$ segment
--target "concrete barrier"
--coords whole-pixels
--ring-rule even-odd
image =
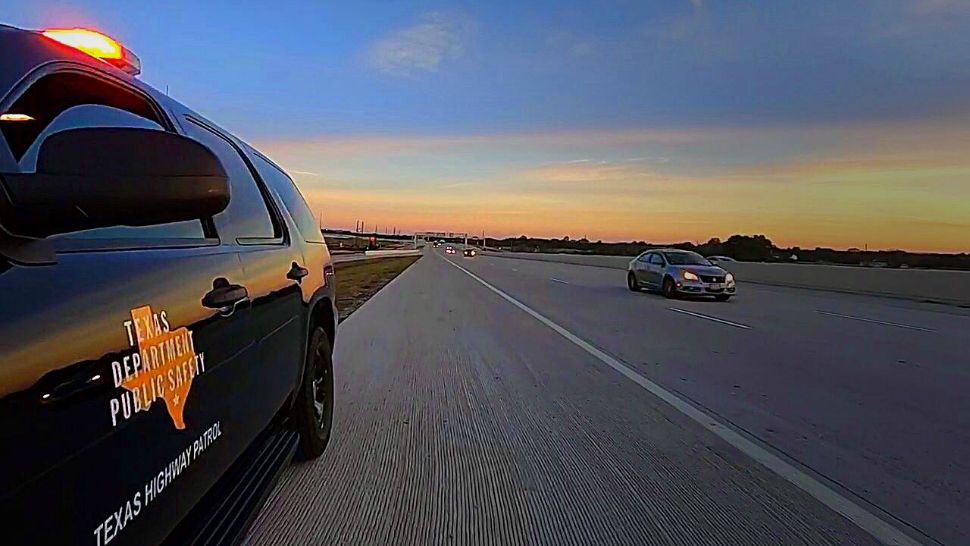
[[[918,301],[940,303],[970,307],[970,272],[960,271],[910,269],[889,269],[811,264],[733,262],[721,266],[733,273],[740,283],[751,283],[890,297]],[[625,270],[632,257],[528,253],[501,253],[485,252],[489,256],[565,263]]]
[[[421,249],[395,249],[391,250],[369,250],[364,252],[365,255],[369,257],[379,257],[402,256],[417,256],[422,254]]]
[[[418,256],[422,254],[421,250],[380,250],[378,251],[368,251],[361,253],[331,253],[332,263],[342,263],[392,257],[409,256]]]

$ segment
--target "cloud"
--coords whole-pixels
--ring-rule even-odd
[[[542,182],[553,183],[608,183],[641,182],[648,180],[663,180],[667,177],[660,176],[652,170],[641,165],[636,165],[625,162],[575,160],[558,163],[548,164],[528,169],[522,173],[526,179]]]
[[[922,57],[926,52],[919,47],[920,43],[946,45],[947,49],[955,53],[952,59],[937,53],[933,54],[938,62],[945,62],[950,71],[958,65],[963,49],[952,38],[965,35],[967,19],[970,15],[970,0],[905,0],[883,12],[870,32],[871,38],[880,43],[890,43],[902,52],[917,56],[911,61],[897,59],[901,63],[913,62],[920,66],[926,63]]]
[[[567,56],[578,59],[590,56],[594,50],[594,44],[592,40],[587,37],[582,37],[568,30],[557,29],[546,33],[545,42],[547,47],[558,53],[565,53]]]
[[[469,187],[473,187],[479,184],[477,182],[469,181],[464,181],[462,182],[457,182],[444,184],[438,187],[441,189],[453,189]]]
[[[574,44],[570,46],[568,50],[570,55],[574,57],[583,57],[587,56],[591,53],[593,48],[591,44],[587,42],[580,42]]]
[[[401,154],[435,150],[460,149],[478,150],[489,149],[511,149],[578,147],[594,149],[629,146],[682,145],[720,140],[732,141],[745,135],[745,130],[719,128],[657,129],[581,129],[550,131],[500,132],[496,133],[427,135],[417,134],[356,134],[334,135],[289,139],[267,139],[254,142],[260,149],[265,149],[294,164],[306,165],[310,161],[323,157],[343,159],[354,156],[365,156],[373,154]]]
[[[432,12],[423,16],[417,24],[398,30],[376,42],[370,50],[370,61],[376,68],[385,73],[402,76],[410,76],[422,73],[436,72],[446,60],[453,60],[462,56],[472,23],[461,17],[437,12]]]
[[[965,0],[911,0],[912,11],[918,15],[928,15],[957,16],[970,15],[970,3]]]
[[[660,165],[668,164],[672,161],[669,157],[661,156],[656,157],[632,157],[623,159],[624,162],[631,163],[636,163],[649,162]]]

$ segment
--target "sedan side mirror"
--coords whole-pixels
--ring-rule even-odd
[[[55,133],[42,142],[38,155],[36,174],[0,174],[4,192],[0,192],[0,221],[10,234],[41,239],[50,235],[103,227],[124,226],[143,226],[206,218],[221,212],[229,203],[229,186],[227,174],[217,157],[201,143],[176,134],[155,130],[132,128],[78,128]]]

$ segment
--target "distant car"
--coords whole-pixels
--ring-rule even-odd
[[[439,242],[435,241],[432,244],[433,248],[435,248],[439,247]]]
[[[629,263],[627,279],[629,290],[638,291],[642,288],[660,291],[665,297],[674,298],[682,295],[705,296],[712,296],[719,301],[726,301],[736,293],[736,283],[732,274],[713,264],[709,260],[694,252],[674,249],[657,249],[643,253]]]
[[[445,252],[446,250],[446,254],[456,254],[456,252],[455,248],[451,246],[447,246]]]
[[[477,251],[473,248],[465,248],[463,252],[463,256],[466,257],[474,257],[477,255]]]
[[[714,255],[716,256],[708,256],[708,260],[715,264],[720,263],[727,263],[736,262],[737,260],[728,256]]]

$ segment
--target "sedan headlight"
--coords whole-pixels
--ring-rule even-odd
[[[735,281],[734,277],[732,273],[727,273],[725,277],[725,282],[730,283]]]
[[[690,281],[699,281],[700,279],[697,274],[694,273],[690,271],[684,271],[683,274],[684,279]]]

